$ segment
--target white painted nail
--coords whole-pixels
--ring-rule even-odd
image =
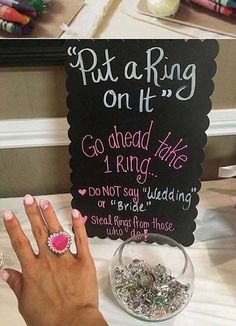
[[[41,200],[39,202],[40,206],[43,210],[47,210],[45,209],[49,208],[50,204],[51,203],[47,200]]]
[[[26,205],[32,205],[34,202],[34,198],[29,194],[28,194],[24,196],[24,201]]]
[[[3,281],[7,282],[8,279],[10,275],[9,274],[6,270],[2,269],[0,271],[0,277]]]
[[[9,210],[5,210],[3,213],[3,218],[7,221],[11,220],[13,217],[13,213]]]
[[[80,212],[76,209],[74,209],[73,208],[72,213],[73,218],[79,218],[81,216]]]

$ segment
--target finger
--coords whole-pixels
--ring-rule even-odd
[[[48,200],[40,200],[39,204],[41,209],[42,213],[44,219],[47,224],[48,229],[50,234],[57,233],[60,231],[63,231],[63,229],[59,221],[53,208],[51,204]],[[64,252],[63,256],[71,255],[71,253],[68,249],[68,251]]]
[[[25,195],[24,200],[24,202],[25,210],[30,222],[33,234],[35,238],[39,248],[39,250],[41,250],[46,247],[46,243],[49,233],[49,231],[45,222],[42,216],[36,200],[30,195]]]
[[[43,217],[48,227],[50,233],[56,232],[58,231],[62,231],[63,229],[60,223],[59,222],[55,212],[51,204],[48,200],[40,200],[39,204],[40,206]]]
[[[73,209],[72,212],[72,222],[74,233],[75,241],[77,252],[77,256],[81,258],[82,259],[91,257],[90,256],[90,252],[88,242],[87,232],[86,231],[83,218],[81,214],[77,209]]]
[[[35,259],[35,255],[29,241],[27,237],[23,231],[19,222],[15,215],[11,212],[11,211],[7,210],[3,213],[4,222],[5,226],[10,238],[12,245],[13,248],[21,264],[22,268],[23,268],[27,265],[32,264],[34,259]]]
[[[4,269],[0,270],[0,278],[8,284],[15,294],[18,299],[19,299],[21,293],[22,287],[22,282],[23,284],[22,277],[22,273],[12,269]]]

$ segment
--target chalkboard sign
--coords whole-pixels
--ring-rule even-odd
[[[209,124],[208,114],[211,108],[210,96],[215,88],[212,79],[216,71],[216,64],[214,60],[218,52],[218,43],[213,40],[202,41],[168,40],[68,40],[66,44],[67,50],[66,70],[68,75],[67,84],[68,95],[67,102],[69,109],[68,120],[70,125],[69,134],[71,141],[69,149],[71,155],[72,207],[80,210],[84,217],[89,237],[119,239],[126,239],[133,235],[150,232],[159,233],[170,236],[186,246],[190,245],[194,242],[195,219],[197,215],[198,193],[201,185],[199,179],[202,172],[201,163],[204,158],[203,146],[206,142],[206,130]]]

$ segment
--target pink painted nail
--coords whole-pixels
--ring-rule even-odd
[[[84,216],[82,217],[84,224],[85,224],[88,218],[88,216]]]
[[[79,218],[81,216],[80,212],[76,209],[74,209],[73,208],[72,213],[73,218]]]
[[[6,270],[2,269],[0,271],[0,278],[4,281],[6,282],[8,279],[10,275],[9,274]]]
[[[30,195],[28,194],[24,196],[24,201],[26,205],[32,205],[34,202],[34,198]]]
[[[13,215],[11,211],[9,210],[5,210],[3,213],[3,218],[7,221],[11,220],[13,217]]]
[[[47,200],[41,200],[39,201],[40,207],[44,210],[45,210],[50,206],[50,202]]]

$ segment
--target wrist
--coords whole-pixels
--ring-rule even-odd
[[[105,320],[103,316],[100,311],[96,308],[92,307],[86,307],[79,309],[79,310],[76,317],[71,325],[72,326],[95,326],[93,325],[100,326],[106,326],[108,325]]]

